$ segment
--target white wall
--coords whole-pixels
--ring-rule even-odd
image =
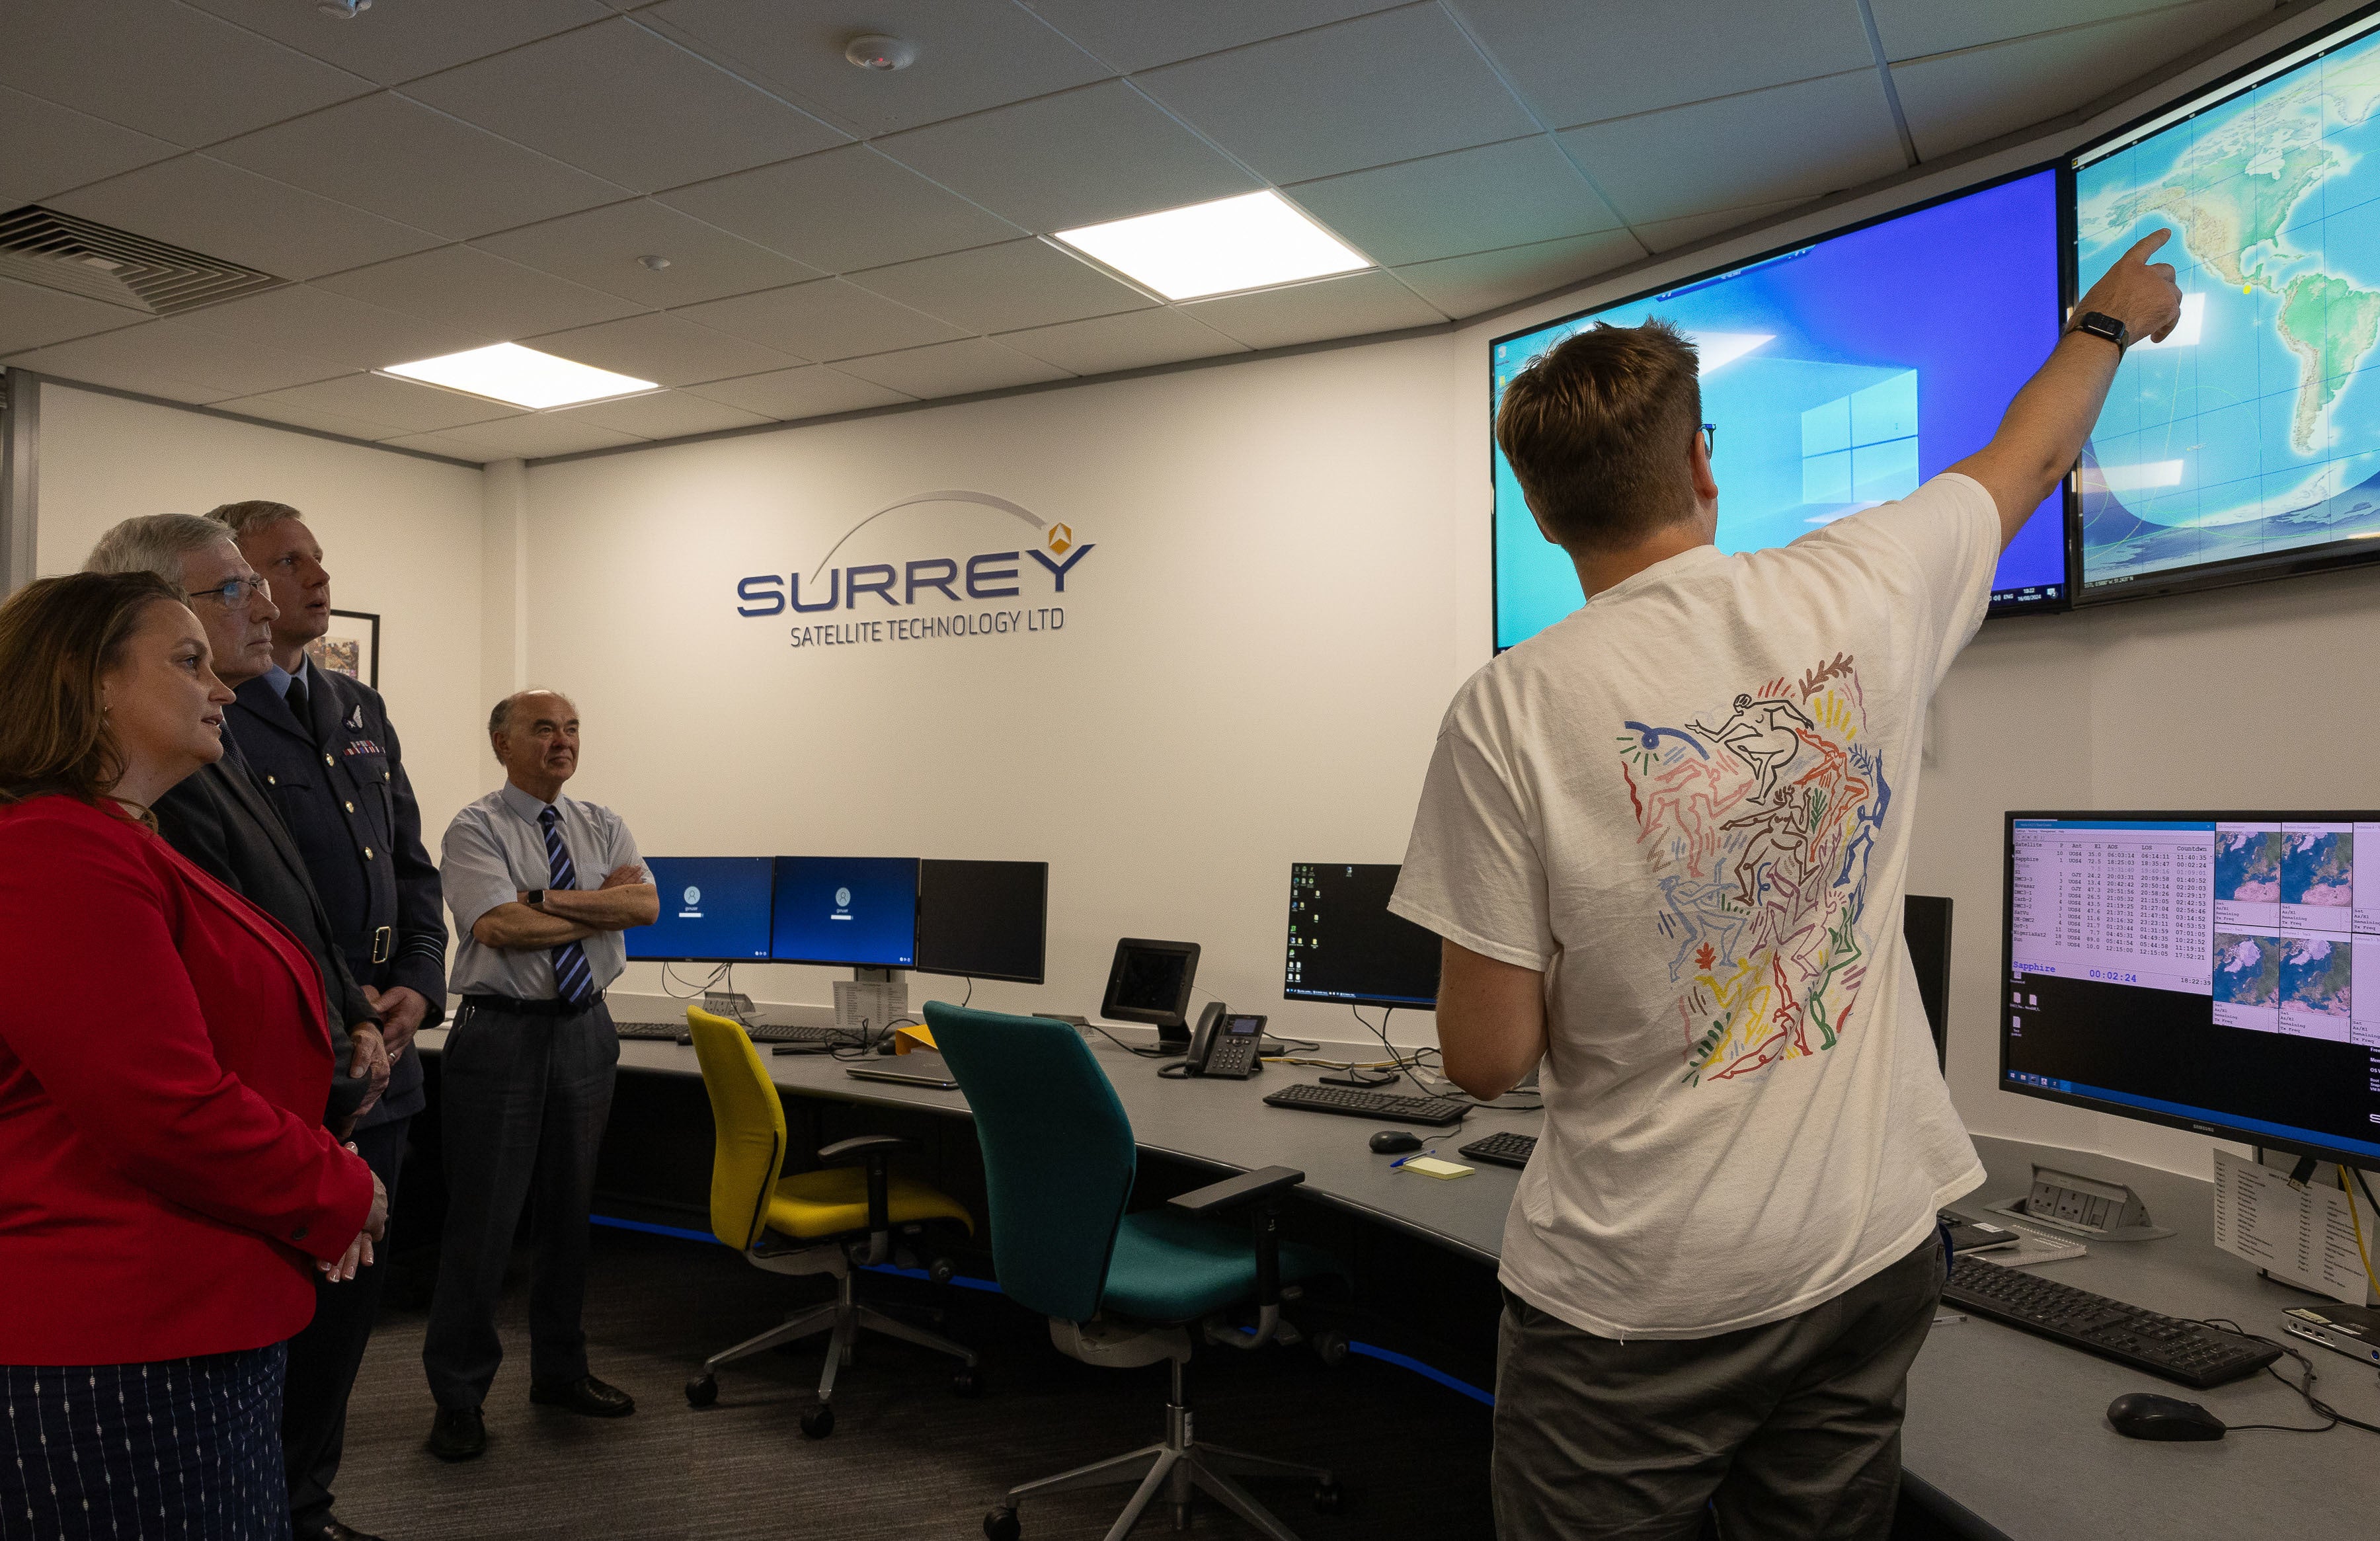
[[[421,804],[431,853],[453,811],[481,790],[492,764],[480,726],[486,710],[475,686],[480,676],[480,471],[201,414],[46,383],[42,388],[37,564],[42,575],[76,571],[100,534],[124,517],[164,512],[203,513],[224,502],[263,497],[299,507],[325,549],[334,607],[382,614],[380,680]]]
[[[1095,1013],[1116,938],[1134,934],[1201,942],[1201,985],[1289,1031],[1346,1038],[1357,1032],[1346,1011],[1286,1004],[1280,992],[1292,860],[1398,861],[1454,658],[1454,549],[1444,336],[1205,370],[530,468],[528,678],[573,692],[587,725],[580,794],[619,807],[649,854],[842,854],[1049,860],[1052,867],[1048,988],[979,986],[977,1002]],[[1062,632],[794,650],[787,625],[825,617],[739,618],[733,593],[743,575],[810,568],[856,522],[899,498],[945,488],[981,491],[1018,503],[1096,546],[1069,577]],[[852,539],[836,564],[1001,551],[1032,542],[1032,530],[986,508],[944,504],[899,510]],[[763,1001],[828,1001],[829,971],[742,968],[738,983]],[[1051,605],[1049,581],[1028,560],[1014,608]],[[841,619],[903,615],[868,596]],[[913,1001],[958,988],[920,975]],[[638,968],[625,988],[653,989],[658,969]],[[919,615],[954,608],[923,594]]]

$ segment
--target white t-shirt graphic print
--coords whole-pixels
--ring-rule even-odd
[[[1900,928],[1925,702],[1984,615],[2000,537],[1992,498],[1969,478],[1944,475],[1902,501],[1838,521],[1785,548],[1733,556],[1700,547],[1638,573],[1483,669],[1458,693],[1441,726],[1392,910],[1475,952],[1547,974],[1549,1043],[1541,1080],[1548,1116],[1507,1223],[1500,1278],[1520,1296],[1577,1327],[1609,1337],[1703,1337],[1777,1320],[1839,1294],[1903,1256],[1933,1230],[1935,1208],[1979,1184],[1984,1174],[1937,1071]]]

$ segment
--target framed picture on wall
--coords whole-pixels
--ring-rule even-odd
[[[326,634],[308,645],[308,655],[318,668],[347,676],[377,690],[380,650],[380,615],[373,613],[334,610],[331,612],[331,625]]]

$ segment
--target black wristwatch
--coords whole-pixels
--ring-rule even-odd
[[[2093,311],[2080,315],[2074,324],[2074,330],[2105,339],[2114,344],[2120,351],[2128,346],[2129,338],[2127,326],[2121,321],[2104,313]]]
[[[534,908],[541,904],[547,891],[543,888],[534,891],[529,891],[523,902],[527,906]]]

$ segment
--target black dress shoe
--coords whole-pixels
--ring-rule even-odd
[[[376,1537],[353,1530],[328,1513],[303,1519],[293,1519],[293,1541],[381,1541]]]
[[[533,1403],[561,1407],[584,1415],[595,1417],[623,1417],[634,1413],[636,1404],[630,1395],[589,1375],[574,1382],[552,1384],[531,1383],[530,1399]]]
[[[443,1461],[456,1462],[476,1458],[485,1452],[486,1438],[481,1410],[478,1407],[459,1408],[439,1407],[427,1445],[430,1452]]]

